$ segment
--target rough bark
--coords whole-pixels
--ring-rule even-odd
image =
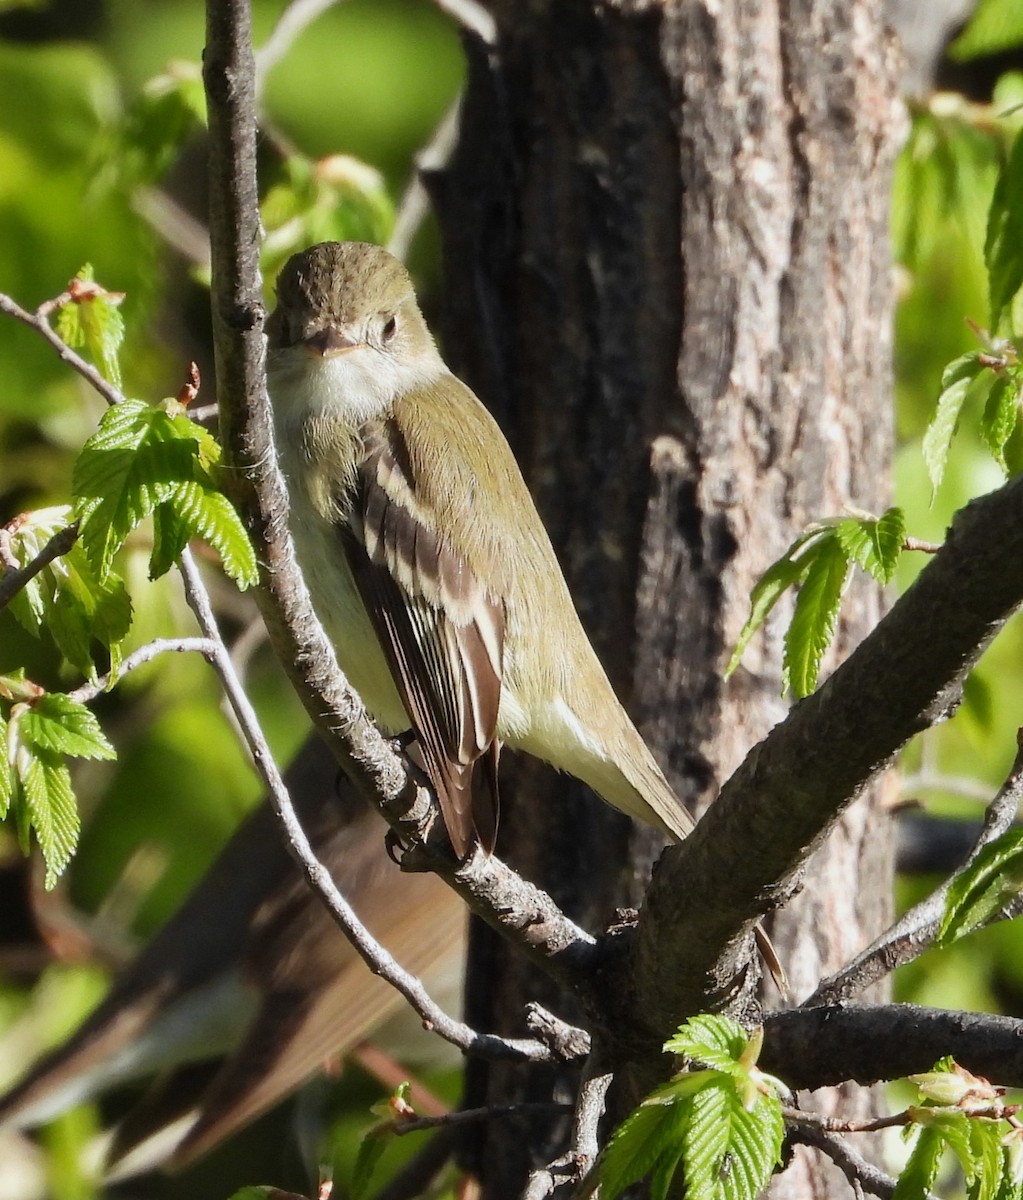
[[[886,505],[890,433],[890,312],[887,207],[889,172],[899,125],[876,0],[810,0],[790,5],[548,2],[495,3],[499,39],[493,48],[470,45],[471,72],[459,150],[447,174],[434,180],[448,266],[446,355],[501,418],[530,481],[593,640],[679,793],[697,812],[709,802],[749,748],[784,715],[780,684],[782,612],[727,685],[721,671],[746,613],[751,583],[804,524],[850,503],[878,512]],[[638,904],[653,845],[563,780],[545,779],[530,765],[526,792],[545,804],[519,812],[507,781],[501,852],[590,929],[605,925],[615,905]],[[859,800],[821,852],[801,894],[772,930],[799,999],[881,927],[888,910],[891,836],[876,795]],[[571,1008],[484,934],[470,971],[488,986],[470,994],[470,1022],[520,1034],[524,1001],[539,998],[571,1019]],[[486,1197],[518,1196],[526,1170],[558,1151],[495,1123],[471,1149]],[[470,1102],[505,1102],[559,1086],[504,1066],[476,1070]],[[847,603],[833,666],[878,619],[879,597],[860,585]],[[777,1194],[825,1195],[829,1185],[798,1159]]]

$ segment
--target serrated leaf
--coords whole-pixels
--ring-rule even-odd
[[[57,315],[56,328],[59,335],[68,345],[77,348],[85,348],[104,376],[117,388],[122,387],[118,353],[124,338],[124,321],[118,305],[123,296],[96,287],[94,291],[86,290],[85,294],[63,304]],[[95,283],[92,267],[86,263],[75,276],[75,281],[89,285]]]
[[[258,573],[255,553],[238,513],[224,494],[201,481],[195,480],[177,485],[168,500],[179,521],[216,550],[226,572],[242,590],[257,583]]]
[[[93,570],[81,546],[77,543],[47,566],[11,602],[11,611],[23,628],[37,638],[48,632],[65,658],[85,674],[93,675],[92,642],[97,641],[106,648],[113,666],[119,659],[118,645],[130,628],[132,613],[131,602],[122,580],[112,572],[102,583]],[[10,549],[22,567],[35,558],[54,536],[67,527],[71,518],[71,506],[58,506],[29,513],[10,538]]]
[[[48,693],[42,696],[23,713],[20,719],[20,734],[23,742],[37,750],[45,750],[61,754],[92,759],[114,759],[116,752],[105,736],[94,714],[83,704],[62,693]]]
[[[374,1171],[386,1147],[386,1132],[380,1127],[374,1127],[361,1139],[353,1171],[351,1189],[353,1200],[359,1200],[368,1193]]]
[[[732,1080],[720,1076],[719,1082],[706,1087],[693,1097],[683,1142],[687,1200],[755,1200],[768,1181],[780,1158],[784,1127],[780,1105],[776,1098],[764,1096],[751,1112],[745,1109]]]
[[[34,830],[46,864],[45,888],[52,888],[72,857],[77,844],[80,824],[69,772],[60,754],[40,748],[35,752],[19,755],[18,770],[27,818]]]
[[[928,1200],[933,1185],[937,1176],[941,1155],[944,1149],[943,1141],[937,1131],[929,1127],[923,1127],[920,1131],[906,1164],[898,1180],[892,1200]]]
[[[154,581],[165,574],[176,562],[188,544],[193,531],[191,524],[178,510],[174,501],[170,499],[157,506],[153,514],[154,543],[149,566],[149,578]]]
[[[849,562],[842,547],[836,537],[828,537],[814,544],[811,560],[799,590],[791,623],[786,633],[783,663],[783,688],[790,689],[797,698],[809,695],[816,686],[821,661],[834,636],[842,594],[848,573]]]
[[[732,1073],[739,1067],[739,1062],[750,1040],[749,1034],[736,1022],[726,1017],[714,1014],[700,1014],[687,1020],[664,1045],[663,1050],[697,1061],[705,1066]]]
[[[613,1200],[632,1184],[657,1171],[661,1157],[678,1162],[681,1139],[687,1112],[688,1101],[673,1105],[642,1105],[631,1113],[614,1133],[603,1154],[600,1163],[601,1193],[605,1200]]]
[[[925,432],[922,444],[922,451],[932,488],[932,499],[942,481],[950,447],[960,414],[974,376],[959,377],[941,392],[934,417]]]
[[[998,332],[1004,314],[1023,283],[1023,163],[1023,131],[1016,136],[1007,159],[998,175],[990,206],[984,252],[989,279],[990,324],[992,331]]]
[[[905,519],[901,508],[892,507],[879,518],[846,518],[835,527],[835,534],[847,556],[884,586],[891,581],[902,553],[906,535]]]
[[[107,410],[96,433],[86,443],[74,467],[72,489],[81,529],[81,540],[90,561],[100,578],[105,578],[114,554],[123,544],[130,532],[170,495],[175,485],[192,478],[197,442],[179,436],[170,416],[139,401],[126,401]]]
[[[812,556],[812,542],[826,535],[826,531],[814,529],[796,539],[783,556],[770,566],[752,589],[750,597],[751,607],[750,614],[742,629],[726,669],[724,677],[729,678],[737,668],[746,649],[753,636],[764,623],[778,601],[785,592],[799,582],[805,573]]]
[[[967,1178],[969,1200],[996,1200],[1006,1165],[1002,1137],[1004,1125],[998,1121],[976,1119],[969,1122],[968,1128],[973,1167],[972,1172]]]
[[[988,395],[981,423],[981,435],[1004,474],[1008,475],[1009,471],[1005,456],[1005,448],[1017,424],[1019,413],[1019,382],[1008,373],[1003,373],[996,378]]]
[[[1023,881],[1023,831],[1011,830],[983,848],[967,869],[952,882],[949,888],[944,915],[936,937],[936,945],[947,945],[982,925],[1018,892]]]

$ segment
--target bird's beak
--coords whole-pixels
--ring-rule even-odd
[[[310,351],[326,359],[332,358],[348,352],[353,349],[363,344],[362,340],[354,336],[344,329],[333,326],[327,326],[305,339],[305,344]]]

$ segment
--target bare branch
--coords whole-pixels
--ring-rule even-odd
[[[400,1136],[423,1131],[484,1121],[514,1117],[559,1116],[572,1112],[572,1106],[564,1103],[550,1102],[523,1102],[470,1109],[456,1110],[439,1116],[417,1117],[395,1122],[393,1129],[395,1135]]]
[[[439,171],[446,166],[457,139],[461,97],[450,106],[428,142],[416,155],[413,174],[399,202],[394,226],[386,248],[400,260],[406,258],[415,235],[429,211],[429,197],[422,180],[423,174]]]
[[[10,568],[0,576],[0,610],[7,606],[10,602],[31,580],[56,559],[69,551],[78,538],[78,524],[74,523],[55,533],[33,559],[22,567]]]
[[[455,864],[441,823],[432,821],[434,802],[412,767],[368,720],[363,705],[339,671],[332,646],[318,623],[297,565],[286,523],[288,497],[277,465],[264,368],[263,308],[258,268],[258,222],[255,173],[254,75],[247,7],[242,0],[223,0],[210,6],[204,72],[210,118],[212,293],[222,436],[231,489],[261,555],[263,587],[258,598],[276,651],[310,714],[354,784],[414,846],[401,864],[408,869],[433,869],[451,884],[481,917],[511,937],[546,970],[584,989],[595,941],[566,918],[546,894],[527,884],[496,859],[477,852],[463,864]]]
[[[848,1003],[770,1013],[764,1017],[764,1047],[759,1066],[781,1078],[794,1090],[810,1090],[849,1081],[866,1084],[927,1072],[940,1057],[951,1054],[961,1066],[1004,1087],[1023,1087],[1023,1020],[990,1014],[938,1009],[914,1005],[857,1005]]]
[[[805,863],[844,810],[910,737],[954,713],[966,676],[1023,598],[1023,478],[1018,477],[969,505],[956,516],[948,540],[876,628],[815,694],[800,702],[745,759],[686,842],[667,851],[654,878],[639,925],[636,980],[655,1026],[667,1029],[700,1006],[705,981],[724,944],[729,946],[759,913],[783,903],[796,891]],[[705,899],[715,896],[712,912]]]
[[[1006,832],[1015,820],[1023,793],[1023,728],[1017,732],[1017,754],[1008,776],[987,810],[981,834],[962,865],[924,900],[914,906],[842,970],[822,982],[805,1004],[811,1006],[836,1003],[853,995],[889,973],[897,967],[915,959],[933,944],[944,914],[949,890],[953,883],[967,871],[985,846]]]
[[[89,703],[105,691],[114,680],[118,680],[143,665],[150,662],[163,653],[184,653],[193,652],[202,654],[209,662],[214,663],[219,652],[218,642],[210,638],[182,637],[176,638],[157,639],[140,647],[126,657],[115,672],[106,673],[94,681],[87,682],[69,693],[70,698],[81,703]]]
[[[447,1015],[431,998],[419,979],[403,969],[360,921],[335,884],[328,870],[318,860],[295,812],[282,777],[252,707],[236,675],[227,647],[221,638],[209,600],[189,551],[182,553],[181,568],[186,597],[206,638],[215,646],[212,663],[220,679],[258,771],[268,791],[270,802],[287,836],[288,843],[311,887],[318,893],[351,944],[373,972],[381,976],[401,993],[423,1020],[424,1026],[468,1053],[535,1061],[549,1061],[549,1051],[540,1041],[505,1039],[478,1033]]]
[[[811,1146],[828,1156],[843,1173],[851,1185],[862,1189],[885,1200],[891,1200],[898,1182],[868,1161],[843,1139],[821,1128],[817,1124],[802,1120],[804,1115],[792,1110],[796,1115],[790,1125],[789,1139],[793,1142]],[[927,1200],[937,1200],[929,1192]]]

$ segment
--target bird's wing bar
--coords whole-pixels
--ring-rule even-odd
[[[475,830],[487,852],[492,850],[497,820],[497,798],[492,763],[473,796],[474,764],[487,750],[496,751],[504,630],[504,605],[489,594],[465,562],[418,513],[413,487],[384,433],[367,438],[367,454],[359,471],[356,499],[343,540],[353,576],[379,636],[394,679],[413,724],[428,773],[437,792],[448,833],[459,858],[468,851]]]

